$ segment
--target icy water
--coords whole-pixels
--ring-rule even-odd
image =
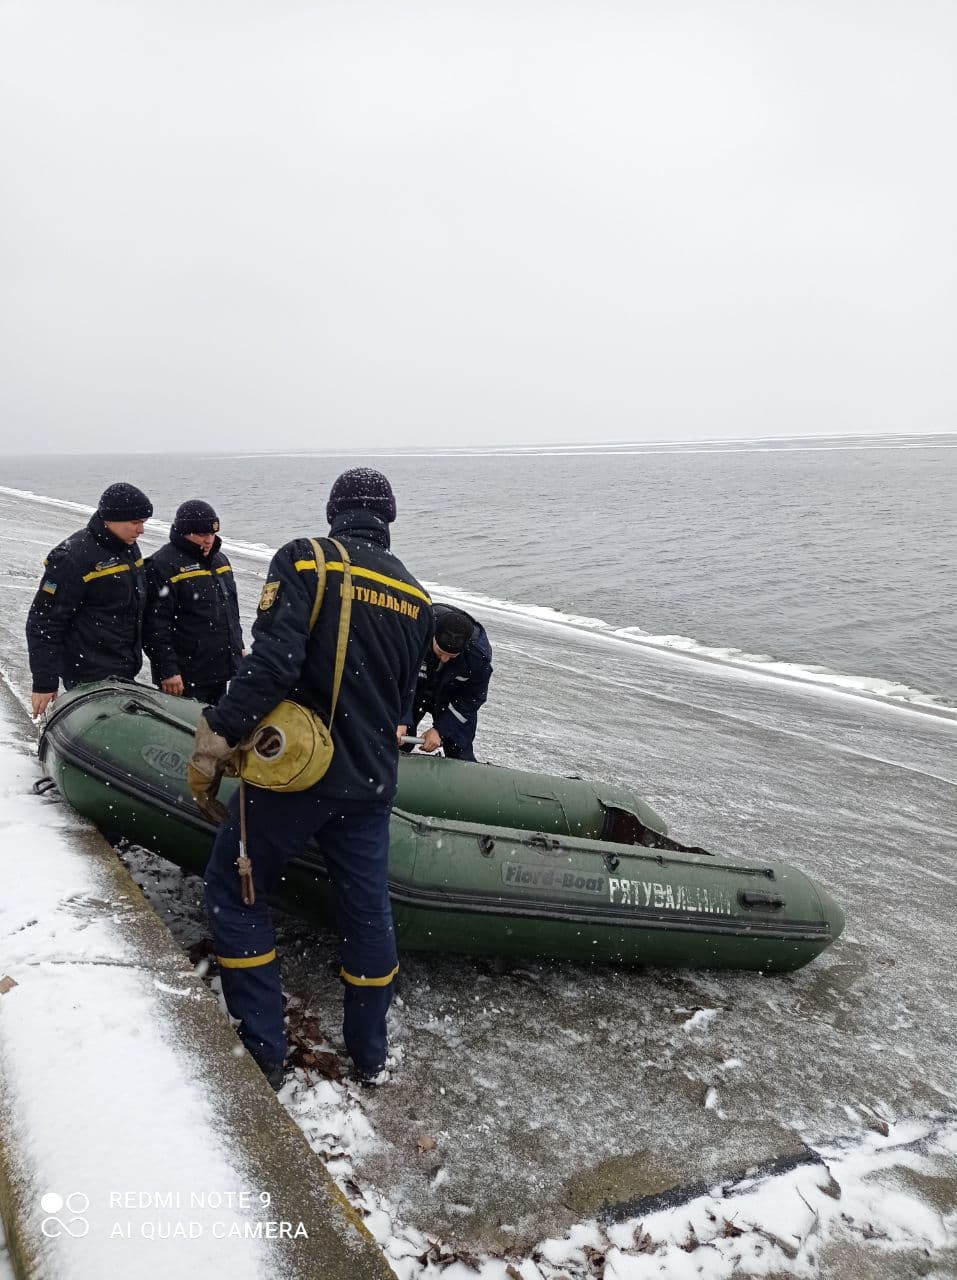
[[[334,476],[347,466],[372,462],[390,475],[399,501],[394,546],[418,576],[482,607],[482,598],[510,602],[518,611],[554,610],[645,644],[667,645],[758,668],[776,660],[793,674],[860,691],[957,705],[953,620],[957,615],[957,583],[953,555],[957,538],[957,435],[773,440],[673,445],[581,446],[506,452],[264,455],[0,458],[0,485],[92,505],[107,482],[126,477],[146,489],[163,521],[183,498],[201,494],[217,506],[228,542],[273,548],[294,535],[322,532],[325,499]]]
[[[509,1249],[531,1259],[540,1241],[594,1215],[595,1191],[612,1167],[636,1179],[716,1182],[806,1142],[841,1182],[841,1166],[866,1169],[873,1196],[865,1203],[843,1184],[840,1239],[817,1237],[819,1195],[793,1230],[799,1256],[769,1255],[770,1272],[858,1280],[956,1272],[957,1028],[952,989],[957,953],[957,721],[944,707],[853,695],[847,678],[901,681],[939,700],[953,695],[948,629],[955,614],[950,576],[941,566],[952,545],[953,440],[749,447],[761,450],[587,456],[380,458],[400,496],[395,545],[422,577],[519,606],[482,605],[496,657],[492,695],[480,721],[479,758],[622,783],[639,791],[667,818],[676,836],[731,858],[779,858],[802,868],[842,903],[848,928],[818,960],[791,976],[643,971],[529,962],[502,974],[487,960],[406,954],[390,1032],[400,1062],[393,1085],[360,1103],[376,1140],[345,1153],[368,1204],[386,1201],[403,1221],[472,1250]],[[231,553],[247,628],[266,566],[267,547],[303,527],[321,528],[320,507],[331,476],[353,458],[71,460],[4,464],[3,485],[89,505],[107,479],[127,474],[154,495],[160,515],[193,492],[215,497],[239,547]],[[78,510],[0,491],[0,667],[22,696],[29,687],[21,631],[44,552],[85,518]],[[285,982],[337,1046],[340,1003],[331,936],[291,923],[281,934]],[[199,885],[145,857],[138,873],[179,938],[190,944],[205,931]],[[320,1086],[295,1083],[287,1103],[317,1150],[339,1162],[342,1142]],[[677,655],[631,637],[636,620],[648,632],[790,659],[787,677],[700,649]],[[802,544],[794,502],[776,517],[770,475],[782,496],[813,470],[831,541],[812,518]],[[711,560],[694,596],[677,561],[664,565],[667,539]],[[716,530],[715,477],[726,469],[750,478]],[[681,499],[643,492],[637,480],[655,467],[685,478]],[[631,468],[632,497],[604,498],[584,517],[589,467],[593,491]],[[681,598],[722,620],[713,631],[677,614]],[[792,678],[826,661],[833,674],[826,688]],[[688,498],[688,476],[698,467],[701,502],[713,495],[707,517]],[[604,620],[604,628],[541,612],[549,607]],[[423,1133],[438,1143],[426,1160],[413,1153]],[[161,525],[142,540],[147,551],[159,544]],[[533,497],[552,467],[549,497]],[[765,531],[741,511],[765,511]]]

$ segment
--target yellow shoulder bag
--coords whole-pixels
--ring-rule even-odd
[[[328,727],[317,713],[291,700],[283,700],[260,722],[240,748],[238,774],[246,783],[281,793],[306,790],[320,780],[328,770],[333,754],[331,728],[342,679],[348,642],[352,599],[351,561],[343,545],[335,539],[330,539],[340,554],[343,568],[340,613],[333,686]],[[309,539],[314,550],[318,580],[317,591],[310,619],[310,634],[315,626],[324,599],[326,583],[326,563],[321,546],[315,539]]]

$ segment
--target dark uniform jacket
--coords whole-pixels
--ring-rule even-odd
[[[243,646],[238,601],[231,565],[221,549],[221,540],[217,537],[208,556],[201,547],[170,529],[170,542],[145,561],[148,595],[144,626],[144,648],[151,661],[154,684],[175,675],[181,675],[188,690],[225,684],[239,669]]]
[[[116,676],[134,678],[142,664],[141,627],[146,597],[143,559],[137,543],[130,546],[113,535],[96,514],[85,528],[77,531],[48,553],[44,575],[28,615],[26,630],[34,693],[57,692],[61,677],[66,687]]]
[[[471,759],[471,745],[476,734],[478,710],[486,702],[492,671],[492,651],[484,626],[470,618],[473,623],[472,637],[463,652],[446,663],[440,663],[430,646],[421,664],[414,698],[406,708],[403,722],[414,727],[426,712],[431,713],[434,727],[443,738]],[[442,613],[449,611],[450,606],[437,602],[433,605],[438,630]]]
[[[313,790],[322,797],[389,803],[395,793],[398,751],[396,731],[403,708],[411,698],[422,656],[433,635],[432,603],[424,590],[390,551],[389,526],[372,512],[353,510],[337,516],[329,532],[344,544],[352,562],[353,594],[350,634],[341,688],[332,727],[334,754],[329,770]],[[339,554],[328,539],[318,539],[327,561],[326,592],[315,628],[310,635],[309,624],[317,588],[317,569],[310,539],[302,537],[281,547],[271,561],[254,625],[252,651],[216,708],[206,713],[211,727],[235,745],[281,700],[288,698],[314,710],[328,723],[334,671],[343,573]]]

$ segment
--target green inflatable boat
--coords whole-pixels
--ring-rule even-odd
[[[671,839],[660,816],[627,790],[589,782],[413,754],[400,758],[398,795],[391,823],[390,892],[400,949],[682,968],[733,968],[788,972],[809,962],[840,935],[845,920],[839,906],[803,873],[781,862],[729,862]],[[38,752],[63,797],[114,841],[124,837],[199,875],[205,868],[215,829],[196,809],[185,781],[199,705],[132,682],[112,680],[79,688],[57,699],[43,731]],[[308,919],[330,920],[331,896],[320,843],[311,843],[289,866],[277,906]],[[236,783],[226,779],[220,792],[224,801]]]

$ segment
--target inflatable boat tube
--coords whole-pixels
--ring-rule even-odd
[[[805,965],[839,936],[844,922],[840,906],[800,871],[780,862],[751,863],[725,860],[672,840],[658,814],[625,789],[509,769],[414,755],[400,758],[399,790],[391,824],[390,889],[399,948],[503,957],[540,957],[616,965],[789,971]],[[40,739],[40,756],[64,798],[115,842],[122,838],[149,848],[187,870],[203,873],[215,828],[198,812],[185,784],[199,704],[126,681],[108,681],[75,689],[57,700]],[[289,865],[275,905],[305,918],[329,922],[332,900],[319,841],[310,843]],[[227,778],[220,791],[224,801],[237,783]]]

